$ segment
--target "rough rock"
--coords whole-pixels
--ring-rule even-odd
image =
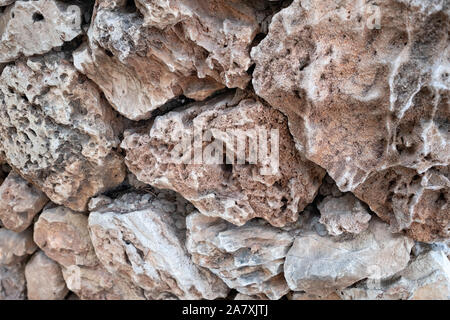
[[[374,218],[366,231],[348,238],[337,239],[332,236],[321,236],[314,231],[305,232],[297,235],[293,245],[287,254],[284,266],[284,274],[289,287],[294,291],[302,291],[314,295],[325,296],[336,290],[342,289],[364,279],[381,279],[391,276],[405,268],[410,258],[410,252],[414,242],[402,234],[393,234],[388,230],[388,225]]]
[[[38,251],[31,258],[26,265],[25,269],[25,273],[27,288],[27,296],[29,300],[59,300],[64,299],[68,292],[59,264],[47,257],[43,251]]]
[[[345,232],[348,233],[359,234],[368,228],[371,215],[360,201],[350,193],[349,193],[339,197],[335,197],[327,196],[318,204],[318,208],[321,214],[320,223],[325,225],[329,234],[334,236],[338,236]]]
[[[81,25],[82,19],[82,9],[78,6],[74,7],[70,7],[71,4],[64,1],[48,0],[38,0],[36,1],[18,1],[6,8],[0,16],[0,63],[10,62],[22,56],[29,56],[45,53],[56,47],[62,46],[66,41],[70,41],[82,33]],[[0,5],[7,5],[14,1],[7,1],[4,3],[0,2]]]
[[[0,265],[0,300],[24,300],[26,297],[26,284],[24,272],[24,265],[21,263],[7,266],[3,265]]]
[[[48,201],[48,198],[43,193],[21,177],[16,172],[10,172],[6,179],[0,187],[0,220],[5,228],[17,232],[21,232],[28,228],[31,224],[35,215],[39,213]]]
[[[219,218],[207,217],[197,212],[189,215],[186,220],[187,234],[186,246],[195,263],[210,270],[224,281],[228,287],[235,289],[239,292],[248,295],[266,296],[271,299],[279,299],[290,291],[283,277],[283,265],[285,257],[295,238],[287,232],[271,226],[267,223],[262,221],[251,221],[243,226],[238,227]]]
[[[51,259],[66,267],[73,265],[94,266],[98,263],[93,246],[90,239],[88,228],[88,217],[82,214],[61,206],[46,209],[42,212],[34,226],[34,241],[45,253]]]
[[[135,286],[129,281],[107,271],[97,258],[89,235],[88,224],[88,217],[82,214],[60,206],[44,210],[35,224],[34,238],[36,243],[44,252],[49,257],[59,263],[62,267],[63,276],[69,290],[76,293],[79,298],[88,300],[91,299],[99,300],[108,299],[114,299],[118,300],[123,299],[144,299],[142,290]]]
[[[126,178],[122,158],[113,150],[119,143],[114,131],[120,129],[117,117],[107,104],[94,84],[78,73],[65,57],[65,52],[18,61],[14,64],[6,66],[0,78],[0,150],[9,164],[13,167],[26,179],[32,182],[54,202],[79,211],[84,210],[90,197],[109,188],[116,186]]]
[[[126,117],[137,120],[150,117],[152,111],[178,96],[183,95],[196,100],[202,100],[223,86],[245,88],[250,79],[247,71],[252,63],[250,56],[250,47],[257,34],[261,31],[261,24],[272,12],[266,1],[227,1],[219,0],[209,1],[187,0],[135,0],[137,10],[126,1],[115,1],[99,0],[97,4],[89,32],[89,43],[74,53],[75,66],[98,84],[113,107]]]
[[[263,218],[275,226],[281,226],[297,220],[299,212],[314,199],[324,174],[321,168],[306,160],[296,150],[282,114],[275,110],[252,98],[243,98],[239,95],[225,94],[202,103],[194,103],[184,108],[175,110],[155,119],[153,126],[140,133],[126,131],[121,147],[126,150],[126,164],[139,180],[161,189],[170,189],[178,192],[189,201],[204,215],[218,217],[238,225],[257,217]]]
[[[142,300],[145,298],[141,289],[133,284],[128,280],[110,273],[100,264],[93,267],[74,265],[62,268],[62,272],[68,288],[78,296],[81,300]]]
[[[234,298],[234,300],[242,300],[240,301],[249,300],[264,300],[264,299],[258,296],[253,296],[247,295],[240,293],[238,293]]]
[[[4,228],[0,228],[0,266],[5,265],[11,265],[16,264],[21,262],[25,259],[35,251],[37,247],[33,241],[33,233],[31,229],[28,229],[20,233],[17,233],[10,230]]]
[[[403,270],[391,278],[383,279],[379,281],[371,280],[367,280],[352,287],[342,290],[340,294],[344,299],[385,300],[399,299],[404,300],[450,300],[450,262],[443,251],[437,251],[433,250],[421,254],[417,257]]]
[[[288,116],[290,129],[300,150],[311,160],[327,170],[342,191],[352,191],[385,221],[389,221],[394,231],[407,229],[409,235],[423,242],[448,238],[450,211],[448,207],[450,138],[449,129],[450,48],[448,35],[450,10],[449,1],[405,0],[389,0],[375,3],[347,0],[304,1],[294,0],[291,5],[274,16],[268,34],[250,53],[256,64],[253,74],[253,85],[257,94]]]
[[[111,273],[118,274],[131,280],[137,285],[145,290],[146,297],[152,299],[166,299],[170,298],[187,299],[214,299],[220,297],[226,297],[229,290],[220,279],[207,270],[197,266],[193,262],[185,247],[185,232],[184,215],[194,208],[183,199],[176,199],[175,195],[163,191],[155,195],[131,193],[126,194],[106,205],[94,207],[89,216],[89,227],[96,252],[98,257],[102,263]]]

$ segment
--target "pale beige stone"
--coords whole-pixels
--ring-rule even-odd
[[[82,19],[82,10],[80,6],[70,7],[70,3],[64,1],[50,0],[36,0],[34,1],[18,1],[6,8],[4,12],[0,15],[0,63],[13,61],[21,56],[29,56],[46,53],[55,47],[59,47],[66,41],[70,41],[82,33],[81,25]],[[6,1],[7,5],[14,1]]]
[[[92,237],[92,241],[98,257],[104,266],[113,274],[119,274],[131,280],[138,286],[144,289],[146,297],[152,299],[166,299],[170,298],[187,299],[213,299],[227,296],[229,289],[222,281],[209,271],[195,265],[185,247],[185,232],[184,215],[193,209],[185,200],[177,200],[175,195],[162,191],[157,195],[128,193],[113,201],[108,205],[98,207],[89,214],[89,227]]]
[[[298,147],[309,159],[327,170],[342,191],[352,191],[383,219],[391,224],[394,231],[407,230],[410,236],[422,241],[431,241],[448,238],[450,213],[448,208],[450,139],[448,127],[450,88],[450,50],[448,33],[450,9],[448,1],[407,0],[388,0],[376,3],[348,0],[301,1],[294,0],[290,6],[276,14],[271,22],[268,35],[250,53],[256,64],[253,74],[253,86],[257,94],[288,116],[290,129]]]
[[[427,252],[422,253],[411,261],[411,263],[403,270],[391,278],[383,279],[381,281],[371,280],[367,280],[359,284],[355,287],[348,288],[341,291],[341,296],[346,299],[362,300],[395,300],[399,299],[406,300],[446,300],[450,299],[450,262],[443,251],[432,250]]]
[[[83,214],[75,212],[65,207],[58,206],[53,208],[47,209],[42,212],[34,226],[34,241],[45,253],[51,259],[66,267],[74,265],[94,266],[98,264],[94,249],[91,242],[88,229],[88,217]]]
[[[49,199],[39,190],[15,172],[10,172],[5,180],[0,187],[0,219],[4,227],[15,232],[21,232],[28,228],[32,223],[33,219],[42,209]]]
[[[59,300],[64,299],[68,292],[62,273],[61,268],[58,263],[48,258],[43,251],[37,251],[27,263],[25,269],[25,275],[27,287],[27,296],[29,300]]]
[[[4,265],[0,265],[0,300],[24,300],[26,297],[26,283],[24,273],[24,267],[23,263],[18,263],[20,264],[15,264],[6,266]]]
[[[11,265],[16,264],[23,261],[37,249],[36,245],[33,241],[33,233],[31,229],[28,229],[20,233],[17,233],[10,230],[4,228],[0,228],[0,265]]]
[[[371,217],[368,211],[360,201],[350,193],[348,193],[340,197],[335,197],[327,196],[318,204],[318,208],[321,214],[320,223],[325,225],[329,234],[334,236],[338,236],[345,233],[359,234],[368,228]]]
[[[288,232],[275,228],[263,221],[251,221],[240,227],[235,226],[219,218],[207,217],[197,212],[189,215],[186,222],[187,230],[187,237],[186,246],[195,263],[210,270],[224,281],[228,287],[236,289],[240,293],[273,299],[279,299],[290,291],[283,276],[283,265],[285,257],[294,240],[293,236]]]
[[[368,278],[377,280],[391,276],[405,268],[410,258],[410,252],[414,242],[403,235],[390,233],[388,225],[374,218],[371,221],[368,229],[360,234],[347,238],[338,239],[332,236],[321,236],[313,231],[298,234],[293,245],[287,254],[284,266],[284,274],[290,288],[294,291],[304,291],[309,294],[325,296],[336,290],[345,288],[361,280]]]
[[[0,79],[0,153],[4,154],[5,160],[26,179],[31,181],[53,201],[79,211],[84,211],[90,197],[122,182],[125,177],[125,171],[122,158],[114,149],[119,143],[117,135],[120,125],[116,115],[107,104],[95,85],[74,69],[64,52],[60,52],[18,61],[5,67]]]

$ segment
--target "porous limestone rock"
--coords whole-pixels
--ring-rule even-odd
[[[108,204],[93,206],[93,210],[89,216],[89,227],[93,243],[98,257],[104,266],[112,273],[121,275],[131,280],[137,285],[145,290],[145,296],[150,299],[166,299],[170,298],[187,299],[213,299],[221,297],[226,297],[229,290],[222,281],[209,271],[195,265],[185,247],[185,216],[192,207],[185,200],[165,191],[161,191],[157,195],[130,193],[125,194]]]
[[[25,179],[30,180],[54,202],[79,211],[85,210],[87,202],[91,196],[117,185],[126,177],[122,158],[113,149],[120,143],[115,133],[120,128],[117,116],[106,103],[96,86],[76,71],[63,52],[18,61],[5,67],[0,79],[0,152],[11,166],[15,168]]]
[[[68,292],[61,270],[61,268],[58,263],[48,258],[43,251],[38,251],[31,258],[26,265],[25,270],[25,275],[27,287],[27,296],[29,300],[59,300],[64,299]]]
[[[20,264],[15,264],[6,266],[0,264],[0,300],[24,300],[26,297],[26,284],[24,272],[24,267],[23,263],[18,263]]]
[[[403,270],[392,277],[386,279],[376,280],[367,280],[349,288],[343,290],[339,293],[344,299],[383,300],[408,300],[450,300],[450,262],[443,251],[432,250],[423,253],[418,256]]]
[[[340,197],[335,197],[327,196],[317,206],[321,214],[320,223],[325,225],[329,234],[337,237],[343,233],[348,233],[359,234],[368,228],[371,216],[362,203],[355,197],[350,192]]]
[[[143,299],[144,297],[141,289],[136,286],[129,281],[107,271],[97,258],[89,235],[88,224],[88,217],[83,214],[75,212],[67,208],[59,206],[60,207],[50,208],[44,210],[35,224],[34,238],[36,243],[44,252],[49,257],[59,263],[62,267],[62,273],[69,290],[76,293],[79,298],[88,300],[91,299],[99,300],[108,299],[114,299],[118,300],[123,299]]]
[[[75,6],[65,1],[51,0],[38,0],[34,1],[17,1],[12,5],[6,8],[0,15],[0,63],[10,62],[22,56],[29,56],[45,53],[56,47],[62,46],[66,41],[70,41],[82,33],[81,25],[82,21],[82,10],[79,4]],[[6,3],[0,3],[0,6],[12,3],[14,1],[6,1]]]
[[[293,245],[287,254],[284,266],[284,274],[290,288],[295,291],[303,291],[312,295],[326,296],[335,290],[342,289],[366,278],[373,279],[381,279],[391,276],[405,268],[410,258],[410,252],[414,242],[402,234],[392,234],[389,230],[388,225],[373,217],[368,229],[360,234],[345,238],[338,239],[332,236],[321,236],[314,231],[305,232],[297,235]]]
[[[45,253],[49,257],[65,267],[73,265],[94,266],[98,264],[94,249],[89,236],[88,225],[88,218],[83,214],[75,212],[62,206],[46,209],[42,212],[34,226],[34,241]]]
[[[385,221],[389,221],[394,231],[407,230],[409,235],[421,241],[432,241],[449,237],[449,179],[450,135],[449,131],[450,65],[449,25],[450,5],[448,1],[407,0],[388,0],[380,2],[345,0],[304,1],[294,0],[291,5],[274,16],[268,34],[250,53],[256,64],[253,74],[253,86],[257,94],[288,116],[290,130],[295,138],[297,147],[311,160],[327,170],[342,191],[352,191]]]
[[[296,149],[282,114],[251,97],[247,98],[239,94],[226,93],[205,102],[191,104],[184,108],[172,111],[155,119],[152,127],[142,132],[126,131],[121,147],[126,150],[126,164],[139,180],[158,188],[175,190],[188,200],[204,215],[222,218],[237,225],[241,225],[255,217],[263,218],[275,226],[281,226],[297,220],[299,212],[314,199],[324,175],[323,169],[304,159]]]
[[[0,228],[0,265],[11,265],[16,264],[21,262],[25,259],[35,251],[37,247],[33,241],[33,233],[31,229],[28,229],[20,233],[17,233],[10,230],[4,228]]]
[[[10,172],[9,174],[0,187],[0,220],[5,228],[17,232],[21,232],[28,228],[31,224],[35,215],[40,212],[49,199],[43,193],[15,172]]]
[[[197,212],[189,215],[186,220],[187,234],[186,246],[195,263],[210,270],[224,281],[228,287],[235,289],[239,292],[248,295],[265,296],[271,299],[279,299],[287,293],[289,289],[283,276],[283,267],[284,259],[295,238],[287,232],[273,227],[266,222],[254,220],[247,223],[243,226],[238,227],[219,218],[207,217]]]
[[[137,120],[150,117],[152,111],[174,98],[181,95],[197,100],[202,100],[224,86],[231,88],[245,88],[250,79],[247,71],[251,65],[250,48],[254,39],[261,30],[261,23],[273,13],[267,1],[215,0],[211,1],[187,0],[134,0],[137,9],[130,5],[130,1],[116,1],[98,0],[88,34],[89,42],[74,53],[75,66],[98,84],[113,107],[126,117]]]

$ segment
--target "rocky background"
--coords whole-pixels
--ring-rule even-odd
[[[301,0],[281,1],[259,0],[0,0],[0,299],[450,299],[449,225],[450,49],[450,0]],[[260,175],[261,164],[176,164],[167,162],[177,132],[194,128],[196,122],[207,128],[252,130],[256,126],[280,130],[279,171],[276,175]]]

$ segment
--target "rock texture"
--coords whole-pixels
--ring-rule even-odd
[[[97,2],[93,19],[88,34],[89,42],[74,53],[75,66],[99,85],[114,108],[130,119],[136,120],[149,117],[152,111],[181,94],[196,100],[202,100],[224,86],[231,88],[245,88],[250,79],[247,71],[252,63],[250,56],[250,46],[261,28],[261,22],[272,13],[266,1],[225,1],[171,0],[167,1],[149,0],[134,0],[137,9],[125,1],[111,1],[103,0]]]
[[[21,300],[25,299],[26,295],[26,283],[24,273],[24,265],[20,263],[13,265],[6,266],[4,265],[0,265],[0,300]]]
[[[78,211],[84,210],[90,197],[122,182],[125,176],[121,157],[113,150],[119,142],[114,131],[119,126],[116,116],[108,106],[94,84],[76,71],[63,52],[29,59],[6,66],[0,78],[0,153],[4,154],[5,158],[25,179],[33,181],[52,201]]]
[[[347,0],[343,1],[326,0],[318,2],[294,0],[291,5],[273,17],[268,36],[250,53],[257,64],[253,74],[253,85],[257,94],[288,116],[290,129],[300,150],[309,159],[326,169],[342,191],[352,191],[383,219],[391,224],[394,230],[407,230],[412,237],[424,241],[447,238],[449,222],[448,195],[449,132],[448,128],[449,108],[449,66],[450,49],[448,36],[449,22],[449,5],[447,1],[410,1],[390,0],[375,4]]]
[[[186,299],[212,299],[226,296],[229,290],[222,281],[208,271],[195,265],[192,261],[184,245],[185,239],[185,231],[184,216],[191,206],[185,202],[178,202],[166,192],[161,192],[156,197],[149,194],[143,195],[132,193],[126,194],[116,200],[102,206],[96,205],[91,212],[89,218],[89,226],[94,246],[100,260],[111,273],[124,275],[145,290],[145,297],[153,299],[171,298]]]
[[[12,299],[121,300],[184,299],[277,300],[407,300],[450,300],[450,211],[449,206],[450,112],[450,0],[59,0],[0,0],[0,300]]]
[[[23,261],[25,259],[35,251],[37,247],[33,240],[33,234],[32,230],[28,229],[24,232],[18,233],[2,228],[0,228],[0,265],[9,265],[16,264]]]
[[[413,300],[446,300],[450,299],[450,263],[443,251],[436,251],[432,250],[422,254],[417,257],[403,270],[391,278],[383,279],[379,281],[368,280],[353,287],[345,289],[340,293],[343,298],[348,299],[358,299],[387,300],[400,299],[404,300],[408,299]]]
[[[22,232],[30,226],[35,215],[39,213],[48,201],[48,198],[38,189],[14,172],[11,172],[0,187],[0,220],[5,228],[17,232]]]
[[[48,258],[43,251],[37,251],[26,265],[25,270],[25,274],[27,286],[27,297],[31,300],[61,300],[67,295],[68,291],[62,273],[61,268],[58,263]]]
[[[22,56],[30,56],[49,52],[52,48],[62,46],[66,41],[70,41],[82,33],[81,25],[82,19],[82,12],[79,6],[71,7],[70,4],[64,1],[50,0],[38,0],[36,1],[17,1],[13,5],[6,8],[0,16],[0,63],[10,62]],[[0,5],[6,5],[15,1],[6,1],[6,3]]]
[[[140,180],[158,188],[170,189],[178,192],[198,208],[201,213],[208,216],[219,217],[238,225],[242,225],[247,221],[256,217],[264,218],[274,226],[281,226],[297,220],[298,212],[314,199],[324,174],[323,170],[305,159],[297,152],[281,113],[252,98],[243,98],[238,95],[227,94],[202,103],[190,105],[186,108],[174,111],[156,118],[151,128],[142,133],[126,132],[121,147],[126,150],[126,165]],[[265,132],[272,142],[265,142],[271,145],[279,143],[278,156],[274,159],[267,151],[257,162],[250,156],[254,141],[264,141],[259,136],[251,137],[250,132]],[[275,129],[279,136],[274,138],[269,131]],[[244,152],[239,152],[242,144]],[[183,155],[177,158],[176,152]],[[183,144],[186,149],[181,151]],[[246,138],[246,132],[250,137]]]
[[[349,239],[341,239],[337,241],[331,236],[321,236],[313,231],[302,233],[296,237],[293,245],[287,254],[284,266],[285,277],[290,288],[295,291],[304,291],[311,294],[326,296],[336,290],[342,289],[364,279],[382,279],[393,275],[406,267],[410,258],[410,252],[414,242],[405,236],[391,234],[388,229],[388,225],[378,220],[373,219],[367,230]]]
[[[290,291],[283,277],[283,265],[285,257],[295,238],[287,232],[273,227],[263,221],[252,221],[240,227],[235,226],[219,218],[208,217],[198,213],[193,213],[187,217],[186,223],[188,231],[186,246],[195,263],[210,270],[219,277],[231,288],[237,289],[241,293],[248,295],[255,295],[272,299],[279,299]]]
[[[68,289],[75,293],[82,299],[93,299],[97,300],[102,299],[142,299],[143,297],[141,290],[128,281],[108,272],[98,260],[89,236],[88,223],[88,217],[82,214],[63,207],[55,207],[55,208],[44,210],[35,225],[34,239],[36,243],[44,252],[49,257],[59,263],[62,267],[62,273],[67,285]]]

